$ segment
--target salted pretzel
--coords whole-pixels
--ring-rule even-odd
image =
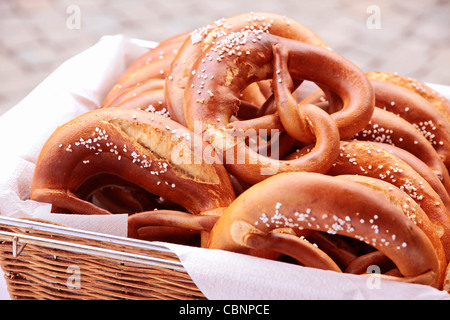
[[[450,195],[448,191],[450,190],[449,186],[442,183],[444,182],[440,180],[433,171],[427,164],[417,157],[409,152],[401,148],[389,144],[376,142],[371,142],[377,145],[391,153],[402,160],[406,163],[415,171],[429,183],[429,184],[439,196],[443,203],[446,208],[450,211]]]
[[[413,125],[407,121],[391,112],[376,107],[371,120],[365,128],[352,137],[352,139],[385,143],[395,146],[411,153],[427,164],[442,183],[443,185],[448,187],[450,183],[450,178],[448,170],[438,153],[429,142],[425,136]]]
[[[242,194],[225,210],[212,229],[207,247],[269,258],[275,258],[274,252],[291,256],[303,265],[341,272],[336,263],[324,252],[301,237],[307,235],[311,230],[347,236],[367,243],[383,253],[395,264],[402,277],[386,277],[403,281],[439,286],[440,266],[434,247],[425,233],[403,213],[401,209],[382,193],[360,183],[316,173],[293,172],[276,175],[252,186]],[[277,196],[273,195],[273,190],[277,190]]]
[[[366,73],[367,77],[371,80],[385,82],[397,85],[410,90],[419,95],[430,103],[438,110],[448,118],[450,114],[450,101],[444,96],[424,83],[415,79],[397,74],[390,73],[381,71],[371,71]]]
[[[369,83],[363,72],[353,64],[341,56],[329,50],[297,41],[282,38],[262,32],[247,31],[231,34],[216,41],[216,45],[205,50],[194,66],[188,80],[189,85],[185,92],[185,115],[188,128],[193,128],[196,123],[202,123],[202,130],[211,141],[215,148],[225,152],[229,149],[236,154],[245,154],[249,159],[245,166],[224,161],[228,170],[245,181],[254,182],[266,178],[257,174],[264,166],[265,159],[247,151],[244,144],[237,144],[233,141],[224,146],[223,142],[232,140],[226,130],[232,115],[238,111],[240,103],[239,97],[241,90],[253,82],[273,78],[278,81],[277,70],[274,70],[272,62],[274,55],[278,54],[277,48],[285,47],[289,53],[288,68],[293,79],[306,79],[327,85],[332,91],[337,93],[345,103],[345,108],[329,116],[338,128],[340,140],[348,137],[361,130],[369,122],[373,109],[373,93]],[[298,170],[322,172],[332,157],[316,156],[314,168],[296,166],[270,160],[266,163],[274,164],[279,172]],[[196,74],[203,74],[201,70],[210,70],[205,75],[214,74],[213,79],[198,78]],[[310,112],[313,107],[303,107],[303,112]],[[328,77],[332,69],[335,77]],[[313,121],[314,117],[308,114],[309,119]],[[321,139],[315,134],[317,143]],[[210,56],[212,60],[203,58]],[[334,136],[328,133],[329,138]],[[312,166],[308,160],[307,165]]]
[[[439,288],[442,287],[445,270],[448,262],[447,261],[444,249],[436,230],[427,215],[417,203],[408,195],[403,191],[391,184],[380,179],[358,175],[347,175],[343,176],[336,176],[339,178],[354,181],[370,187],[378,192],[383,194],[399,207],[400,207],[405,215],[425,233],[430,240],[433,246],[439,261],[439,271],[437,277],[437,283],[439,283]],[[357,273],[351,270],[354,269],[366,270],[371,265],[379,265],[383,260],[380,254],[375,254],[370,253],[359,257],[352,261],[347,267],[345,272]],[[383,255],[386,263],[387,257]]]
[[[327,44],[318,36],[312,31],[302,24],[288,17],[266,12],[251,12],[221,19],[191,32],[190,37],[186,39],[175,58],[166,78],[166,94],[169,111],[172,115],[174,120],[186,125],[186,116],[183,108],[184,98],[184,91],[189,86],[188,80],[195,62],[199,59],[200,55],[210,46],[215,44],[219,37],[230,35],[236,32],[240,32],[244,30],[252,30],[271,34],[308,43],[314,45],[328,48]],[[217,56],[204,55],[200,60],[221,59],[230,52]],[[201,70],[195,75],[199,77],[208,76],[213,76],[212,70],[205,66],[205,69],[211,71],[207,74],[202,74]]]
[[[399,117],[400,113],[396,108],[400,107],[393,102],[393,106],[387,107],[382,103],[383,99],[382,94],[375,90],[377,108],[375,108],[371,119],[366,127],[352,137],[352,139],[380,142],[390,144],[403,149],[413,154],[428,165],[450,193],[450,178],[448,169],[442,158],[442,153],[430,139],[436,137],[425,132],[415,124],[405,117]],[[304,99],[301,103],[310,103],[319,104],[330,113],[329,107],[326,102],[326,97],[322,90],[318,90]],[[447,125],[442,118],[439,122],[441,128],[450,127],[450,121]],[[394,90],[409,90],[401,88],[391,88]],[[415,105],[411,102],[411,109],[416,109]],[[415,111],[410,112],[414,117]],[[394,95],[396,91],[390,93]],[[435,114],[437,112],[430,111]]]
[[[386,181],[392,184],[400,189],[410,196],[424,211],[428,216],[437,231],[445,250],[447,258],[450,262],[450,214],[439,196],[424,178],[403,161],[388,151],[370,142],[353,140],[341,142],[341,150],[340,155],[328,174],[332,175],[355,174],[372,177]]]
[[[376,107],[383,108],[400,116],[418,128],[436,150],[445,165],[450,169],[450,103],[446,98],[432,90],[424,84],[417,81],[396,75],[392,75],[385,73],[367,73],[370,80],[376,96]]]
[[[449,210],[446,205],[448,198],[444,202],[439,195],[428,182],[428,181],[403,160],[389,151],[390,149],[379,144],[366,141],[351,140],[341,142],[340,152],[339,156],[327,174],[332,175],[346,175],[353,174],[375,178],[389,182],[403,191],[413,199],[424,211],[429,217],[438,233],[445,250],[447,258],[450,260],[450,217]],[[308,147],[299,149],[287,156],[286,159],[294,159],[308,152]]]
[[[136,86],[126,89],[107,105],[101,107],[104,108],[112,108],[112,107],[142,110],[164,115],[170,118],[170,115],[167,110],[165,101],[164,90],[164,80],[160,79],[150,79],[138,86]]]
[[[186,89],[186,102],[184,106],[187,124],[187,128],[192,128],[195,121],[203,120],[205,131],[209,127],[222,127],[229,123],[229,119],[239,108],[240,101],[239,96],[241,91],[251,83],[260,80],[272,78],[276,72],[272,66],[273,55],[280,53],[273,48],[276,44],[278,48],[285,46],[289,53],[289,62],[288,66],[290,74],[293,79],[306,79],[326,85],[344,101],[344,107],[339,111],[331,115],[338,127],[342,139],[348,138],[363,129],[370,119],[373,109],[374,96],[369,83],[362,71],[352,63],[343,57],[329,50],[301,42],[279,37],[262,32],[248,31],[231,34],[218,40],[216,46],[212,46],[205,50],[194,66],[188,80],[189,85]],[[207,73],[214,73],[213,79],[197,78],[197,74]],[[329,77],[329,70],[333,70],[335,77]],[[207,55],[213,59],[202,60]]]
[[[37,161],[32,183],[31,199],[53,204],[53,212],[65,212],[81,214],[111,214],[108,210],[98,206],[87,200],[97,191],[115,184],[109,179],[104,179],[105,174],[116,177],[147,192],[164,198],[180,206],[190,217],[199,216],[216,216],[234,200],[234,192],[228,174],[220,161],[213,153],[209,153],[210,162],[198,161],[196,157],[203,157],[203,153],[209,146],[186,128],[164,116],[143,111],[115,108],[106,108],[92,111],[81,115],[57,129],[44,145]],[[152,221],[152,212],[143,212],[143,217],[147,216],[148,221]],[[120,183],[119,187],[128,187]],[[190,229],[190,225],[185,225],[186,229]]]
[[[132,88],[136,88],[140,86],[144,83],[149,80],[157,79],[164,80],[170,67],[170,65],[178,50],[184,40],[188,35],[188,33],[180,33],[159,43],[155,48],[151,49],[134,61],[122,74],[114,86],[106,96],[102,103],[102,107],[109,107],[118,96],[128,89]]]

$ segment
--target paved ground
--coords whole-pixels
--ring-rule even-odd
[[[282,14],[301,22],[316,32],[336,51],[353,61],[364,70],[380,70],[398,73],[425,81],[450,85],[450,0],[415,0],[403,1],[383,0],[341,1],[325,0],[316,1],[298,0],[219,0],[147,0],[0,0],[0,115],[13,106],[63,61],[92,45],[103,35],[120,33],[133,37],[158,41],[175,34],[202,26],[223,17],[250,11],[266,11]]]

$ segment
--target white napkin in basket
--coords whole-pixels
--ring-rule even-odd
[[[105,36],[93,46],[65,62],[19,103],[0,118],[0,150],[2,150],[2,164],[0,168],[0,214],[8,216],[29,216],[62,223],[66,225],[104,233],[126,236],[126,215],[117,215],[106,218],[102,216],[93,216],[49,215],[50,205],[29,200],[31,182],[36,160],[43,145],[56,128],[81,114],[99,107],[104,97],[120,76],[128,64],[147,50],[136,44],[131,40],[122,36]]]
[[[424,285],[407,284],[370,277],[339,273],[294,265],[276,261],[271,261],[240,254],[232,253],[220,250],[204,249],[198,248],[194,249],[184,246],[169,244],[168,247],[177,254],[192,279],[205,296],[214,300],[334,300],[426,300],[445,299],[450,300],[450,294]]]
[[[76,228],[122,236],[126,236],[126,215],[98,216],[63,215],[50,214],[50,206],[29,200],[31,181],[35,163],[42,146],[55,129],[76,116],[100,106],[103,98],[129,64],[146,50],[133,40],[120,36],[104,36],[97,44],[64,63],[16,106],[0,118],[0,150],[2,150],[2,160],[0,168],[0,211],[2,215],[21,217],[28,216],[51,220]],[[382,281],[379,285],[369,285],[366,278],[312,269],[215,250],[211,250],[166,244],[176,253],[195,283],[208,299],[422,299],[450,299],[450,295],[427,286],[407,285],[389,281]],[[0,288],[3,292],[1,298],[5,298],[4,283],[0,283]],[[450,94],[449,87],[438,87],[446,90]],[[4,281],[3,277],[0,273],[0,281]]]

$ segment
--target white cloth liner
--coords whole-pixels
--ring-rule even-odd
[[[65,62],[18,104],[0,118],[0,149],[3,153],[0,169],[0,213],[6,216],[18,217],[29,216],[57,222],[76,228],[122,236],[126,236],[126,215],[99,216],[67,215],[50,214],[50,205],[29,200],[31,181],[36,160],[44,143],[57,127],[85,112],[98,108],[105,96],[128,65],[147,50],[142,45],[152,47],[156,43],[130,39],[121,35],[102,37],[95,45]],[[190,276],[208,299],[281,299],[285,300],[294,299],[450,299],[450,295],[446,293],[427,286],[406,284],[373,278],[342,274],[314,269],[217,250],[204,249],[170,244],[165,244],[177,254]],[[2,272],[0,272],[0,299],[9,299]],[[450,97],[450,87],[436,85],[436,89]]]

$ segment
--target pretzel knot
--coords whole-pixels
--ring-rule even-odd
[[[269,32],[275,35],[308,43],[324,47],[328,47],[323,40],[312,31],[299,22],[277,14],[261,12],[252,12],[237,15],[221,19],[191,32],[189,37],[183,44],[173,62],[166,78],[166,85],[165,89],[168,108],[173,120],[186,125],[186,115],[183,106],[185,89],[189,87],[188,78],[196,61],[199,60],[209,60],[213,58],[207,54],[199,58],[202,54],[209,46],[214,44],[218,38],[232,34],[244,30],[252,30],[265,33]],[[213,59],[222,59],[219,56]]]
[[[442,285],[441,270],[446,267],[446,263],[441,264],[432,243],[425,233],[403,213],[398,203],[399,199],[391,200],[381,193],[364,184],[348,179],[315,173],[302,173],[295,172],[281,174],[271,177],[251,187],[238,197],[224,212],[212,229],[208,244],[209,248],[220,249],[273,259],[278,258],[282,255],[289,255],[304,265],[339,272],[343,272],[328,253],[308,241],[308,236],[318,231],[331,235],[340,235],[359,240],[375,248],[394,263],[398,273],[390,272],[382,276],[387,278],[436,286]],[[268,196],[277,190],[277,198]],[[366,255],[356,259],[367,259]],[[362,263],[356,260],[356,264]]]
[[[266,178],[271,174],[261,173],[261,169],[278,173],[292,171],[303,171],[326,172],[338,153],[338,142],[353,135],[364,127],[370,119],[373,109],[373,94],[370,84],[361,70],[341,56],[327,49],[253,30],[247,30],[225,36],[216,41],[216,45],[208,47],[195,63],[189,78],[185,93],[184,113],[187,127],[193,130],[197,122],[202,124],[202,132],[211,138],[211,142],[218,152],[224,154],[233,150],[237,154],[244,155],[245,163],[231,163],[224,161],[225,166],[235,176],[252,184]],[[281,80],[289,81],[290,75],[295,80],[307,79],[325,85],[338,94],[345,105],[342,109],[330,115],[316,107],[310,106],[301,106],[301,112],[297,113],[297,105],[282,86],[275,86],[279,101],[280,119],[285,122],[288,133],[302,132],[307,137],[301,140],[315,141],[316,147],[311,154],[291,162],[276,160],[256,154],[247,148],[243,142],[237,142],[227,133],[227,129],[237,128],[238,124],[229,122],[233,115],[237,113],[241,104],[240,94],[249,84],[274,77],[276,83]],[[295,125],[288,126],[291,113],[299,119]],[[273,66],[272,60],[284,70],[282,75]],[[329,77],[329,72],[334,72],[334,77]],[[285,69],[289,70],[289,77]]]

